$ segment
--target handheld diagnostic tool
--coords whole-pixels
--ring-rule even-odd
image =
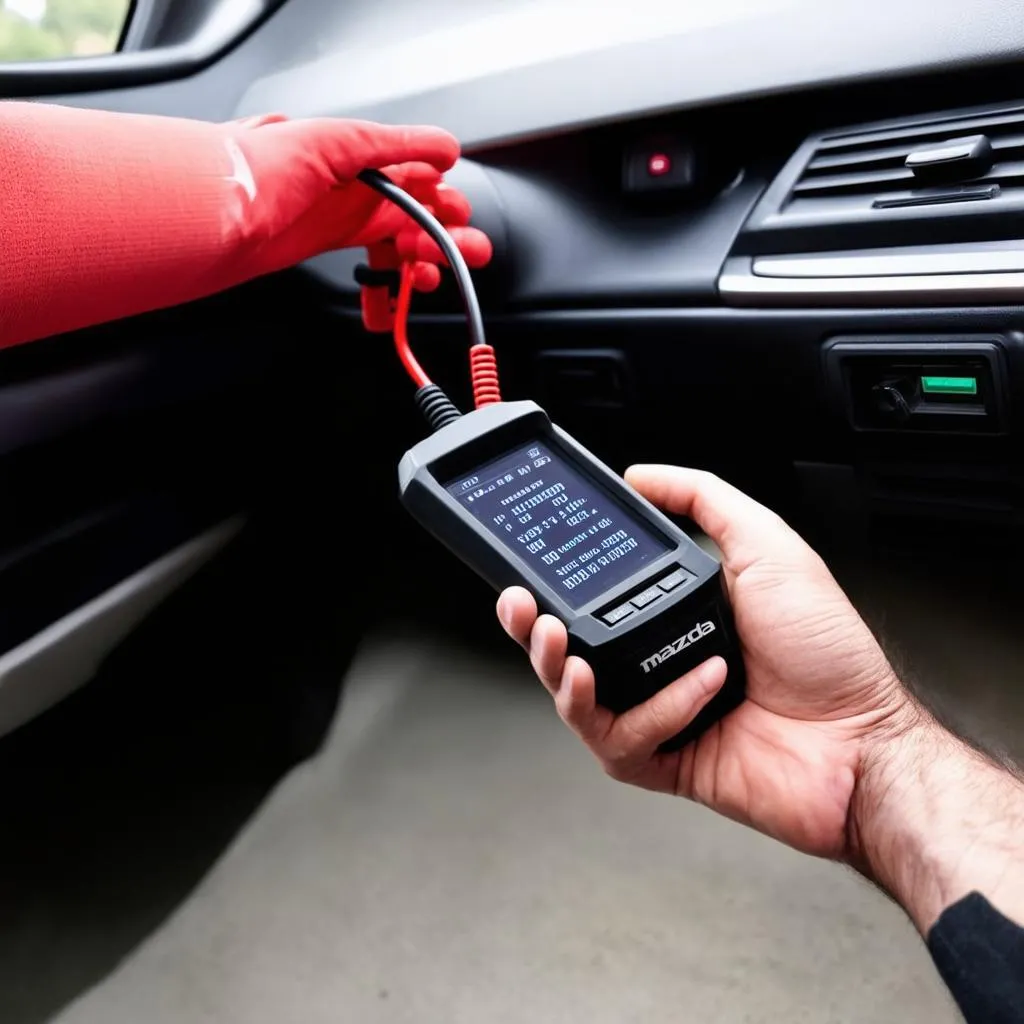
[[[412,286],[409,268],[402,270],[394,317],[394,339],[400,359],[418,388],[415,399],[434,433],[407,452],[398,467],[401,502],[423,526],[498,590],[517,583],[532,592],[541,610],[557,616],[567,627],[570,653],[583,657],[594,669],[597,701],[617,713],[639,704],[711,655],[722,655],[728,664],[727,682],[684,731],[664,745],[666,750],[680,748],[743,701],[746,678],[719,563],[598,459],[550,421],[546,413],[531,401],[502,402],[493,349],[484,342],[482,317],[467,266],[452,238],[428,211],[377,171],[366,171],[358,177],[400,207],[435,239],[454,273],[465,304],[471,338],[470,363],[476,409],[464,416],[427,376],[409,348],[406,325]],[[381,286],[381,273],[364,273],[363,286]]]
[[[598,702],[618,713],[639,703],[712,655],[721,654],[729,664],[726,685],[670,746],[682,746],[741,702],[745,693],[743,670],[719,563],[594,456],[555,425],[535,402],[523,401],[488,405],[455,420],[407,452],[399,467],[400,496],[405,506],[423,526],[498,590],[517,583],[532,592],[541,608],[567,624],[570,653],[584,657],[594,670]]]

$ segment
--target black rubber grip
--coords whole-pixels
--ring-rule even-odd
[[[386,287],[396,294],[400,283],[400,275],[397,270],[379,269],[374,269],[365,264],[358,264],[354,269],[354,278],[357,284],[363,287]]]

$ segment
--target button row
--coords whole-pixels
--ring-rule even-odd
[[[609,625],[614,625],[633,613],[634,609],[631,604],[627,602],[605,613],[602,617],[605,622]]]
[[[658,585],[663,591],[667,593],[694,578],[694,574],[685,569],[681,568],[675,571],[660,581]]]
[[[653,585],[632,598],[630,603],[637,609],[642,609],[661,597],[664,593],[657,585]]]
[[[638,610],[645,608],[665,594],[670,592],[696,578],[694,574],[683,568],[679,568],[664,578],[635,596],[630,600],[610,610],[602,615],[603,621],[610,626],[617,624]]]

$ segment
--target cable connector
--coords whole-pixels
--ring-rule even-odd
[[[493,347],[488,344],[475,344],[470,349],[470,368],[475,408],[481,407],[502,402],[496,357]]]
[[[445,393],[436,384],[427,384],[416,391],[414,398],[416,405],[434,432],[439,430],[460,418],[461,414]]]

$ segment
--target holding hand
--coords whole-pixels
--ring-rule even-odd
[[[442,129],[426,126],[393,126],[338,119],[317,119],[290,121],[276,114],[225,125],[250,166],[255,187],[250,207],[244,210],[240,226],[262,250],[261,257],[283,268],[330,249],[367,247],[373,269],[393,269],[403,261],[415,261],[414,287],[427,292],[439,286],[442,257],[435,243],[397,207],[355,179],[363,169],[381,169],[398,185],[429,208],[449,230],[471,268],[487,264],[492,252],[488,237],[468,225],[472,208],[463,194],[443,183],[443,173],[452,167],[460,154],[457,140]]]
[[[440,128],[388,126],[337,119],[288,120],[277,114],[220,124],[183,119],[13,102],[0,105],[0,140],[3,157],[0,198],[5,200],[5,240],[10,265],[0,285],[0,347],[193,300],[297,263],[330,249],[366,246],[373,266],[384,268],[414,262],[414,286],[426,291],[439,284],[441,253],[408,217],[355,178],[364,169],[381,169],[430,208],[452,232],[470,266],[483,266],[492,254],[487,236],[468,226],[470,207],[464,195],[443,185],[443,175],[459,157],[458,141]]]
[[[693,799],[808,853],[837,858],[848,856],[848,814],[858,777],[872,748],[903,728],[916,713],[871,633],[819,558],[780,518],[721,480],[706,473],[668,467],[638,466],[627,472],[627,481],[649,500],[669,512],[690,517],[721,547],[724,573],[746,666],[748,700],[681,751],[658,753],[658,746],[682,730],[725,681],[725,662],[713,657],[644,703],[618,716],[595,704],[593,672],[580,658],[566,657],[567,631],[555,617],[538,615],[534,598],[521,588],[510,588],[499,598],[498,613],[507,633],[528,649],[534,669],[553,696],[559,713],[615,779]]]

